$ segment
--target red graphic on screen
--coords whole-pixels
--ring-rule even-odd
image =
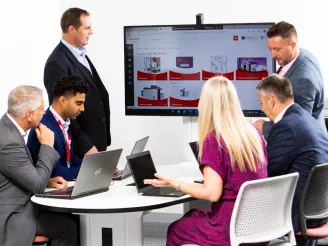
[[[183,100],[171,97],[170,98],[170,106],[174,107],[178,107],[182,106],[187,107],[197,107],[198,105],[199,99],[191,100]]]
[[[207,70],[202,70],[202,80],[207,80],[213,77],[218,76],[223,76],[229,79],[230,80],[234,80],[234,72],[232,72],[220,74],[215,73],[206,71]]]
[[[177,72],[169,71],[169,74],[170,80],[200,80],[200,72],[190,74],[186,74]]]
[[[168,106],[168,98],[160,100],[152,100],[140,97],[138,97],[138,106]]]
[[[155,73],[146,73],[139,71],[137,71],[137,76],[138,80],[167,80],[168,76],[167,77],[167,72],[154,74]]]
[[[237,70],[236,73],[236,80],[262,80],[264,78],[268,77],[268,71],[258,72],[248,72]]]

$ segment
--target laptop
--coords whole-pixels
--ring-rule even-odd
[[[155,187],[148,184],[144,184],[144,179],[153,179],[155,178],[154,174],[157,172],[150,153],[149,151],[145,151],[140,153],[134,154],[126,157],[128,161],[139,195],[148,196],[153,196],[176,197],[180,197],[186,194],[186,193],[176,191],[174,188],[168,187]]]
[[[198,152],[198,144],[195,140],[195,142],[190,142],[189,145],[190,146],[193,153],[198,163],[199,163]],[[204,180],[196,180],[193,182],[198,183],[204,183]]]
[[[122,152],[122,149],[118,149],[116,150],[106,151],[95,153],[96,154],[85,155],[83,159],[79,173],[74,186],[55,190],[47,192],[40,194],[35,194],[35,196],[40,197],[50,198],[71,199],[79,198],[85,196],[98,193],[107,191],[108,190],[118,163],[120,156]]]
[[[194,142],[190,142],[189,144],[194,155],[197,161],[199,162],[198,157],[198,145],[196,141]]]
[[[118,170],[115,174],[113,178],[113,180],[123,180],[123,179],[128,177],[131,175],[131,171],[129,166],[127,162],[123,170]],[[149,136],[146,137],[137,141],[136,142],[132,150],[131,154],[134,154],[139,153],[143,151],[148,141],[149,137]]]

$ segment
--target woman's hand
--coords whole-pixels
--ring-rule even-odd
[[[154,174],[154,176],[158,179],[146,179],[144,180],[144,184],[150,184],[156,187],[173,187],[175,188],[177,181],[174,179],[170,177],[162,176],[157,173]]]

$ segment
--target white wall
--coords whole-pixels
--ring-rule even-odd
[[[276,22],[283,20],[290,22],[295,25],[298,31],[301,46],[308,49],[317,56],[322,68],[326,83],[328,83],[328,61],[324,56],[327,52],[325,46],[327,41],[326,26],[326,21],[318,21],[327,19],[323,6],[323,1],[315,0],[311,1],[285,0],[268,1],[258,0],[249,1],[235,0],[226,1],[210,0],[197,1],[191,0],[168,0],[164,1],[136,0],[115,1],[115,7],[112,1],[99,0],[95,1],[77,0],[46,1],[42,0],[19,1],[7,0],[0,3],[2,14],[0,20],[2,25],[1,54],[1,72],[0,110],[1,114],[5,112],[7,96],[11,89],[20,84],[32,84],[43,88],[43,70],[46,59],[61,37],[59,22],[62,13],[69,7],[78,7],[87,9],[92,14],[94,34],[91,38],[88,48],[88,54],[95,65],[110,95],[111,111],[112,148],[124,147],[124,151],[120,162],[124,164],[124,157],[131,151],[134,141],[149,134],[150,140],[148,147],[151,151],[156,164],[177,163],[192,158],[187,144],[195,135],[196,124],[195,119],[178,117],[140,117],[124,115],[124,74],[123,45],[123,25],[190,24],[195,23],[195,14],[204,13],[205,23]]]

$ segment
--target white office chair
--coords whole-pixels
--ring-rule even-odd
[[[297,173],[293,173],[276,177],[244,182],[240,189],[235,204],[230,225],[230,240],[232,246],[237,246],[243,243],[271,242],[269,245],[275,246],[290,245],[296,245],[295,235],[293,229],[291,215],[292,203],[299,174]],[[278,240],[273,240],[283,236],[288,234],[289,242]]]
[[[294,194],[299,174],[295,173],[276,177],[250,181],[245,182],[240,189],[234,207],[230,224],[230,238],[231,246],[238,246],[243,243],[249,243],[270,242],[269,246],[285,246],[296,245],[295,237],[292,225],[291,212]],[[289,242],[276,239],[288,234]],[[186,244],[182,246],[198,246],[195,244]]]

